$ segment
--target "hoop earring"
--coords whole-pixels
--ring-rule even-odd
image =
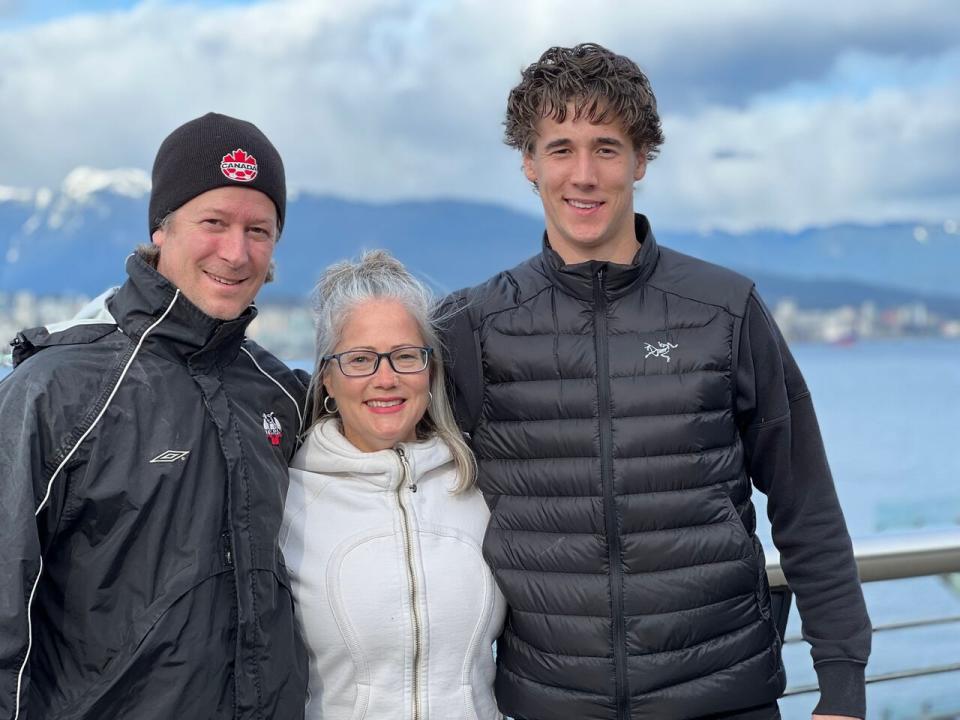
[[[335,398],[329,395],[324,397],[323,406],[325,410],[328,414],[333,415],[337,414],[338,410]],[[331,408],[328,403],[332,400],[333,402],[333,408]]]
[[[434,399],[432,392],[428,391],[428,405],[432,404]]]

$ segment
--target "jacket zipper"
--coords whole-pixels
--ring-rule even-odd
[[[401,481],[397,488],[397,497],[400,510],[407,573],[412,613],[412,619],[414,635],[412,705],[412,720],[420,720],[421,716],[420,691],[420,669],[422,642],[421,643],[422,626],[418,608],[418,596],[413,551],[413,542],[409,519],[409,511],[404,502],[403,492],[407,482],[411,477],[408,462],[403,448],[398,446],[395,450],[400,460],[402,473]],[[416,492],[416,484],[411,482],[409,487],[412,492]]]
[[[626,673],[627,667],[625,625],[623,606],[623,586],[621,540],[617,520],[612,471],[612,420],[610,410],[609,345],[607,331],[607,302],[604,290],[604,268],[600,267],[596,275],[594,287],[595,339],[597,363],[600,440],[600,465],[603,493],[605,530],[607,538],[610,594],[611,593],[617,713],[618,720],[630,720],[629,687]]]

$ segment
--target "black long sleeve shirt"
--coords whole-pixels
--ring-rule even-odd
[[[767,496],[773,541],[780,552],[783,570],[797,601],[804,637],[810,644],[822,694],[816,713],[863,717],[865,713],[864,669],[871,647],[872,632],[855,567],[852,547],[831,475],[811,397],[803,377],[783,337],[755,290],[749,300],[742,327],[737,374],[736,412],[745,450],[747,470],[755,487]]]

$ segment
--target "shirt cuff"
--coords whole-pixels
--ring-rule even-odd
[[[820,701],[814,710],[814,714],[835,715],[864,718],[866,705],[865,688],[865,664],[846,661],[824,661],[815,666],[820,688]]]

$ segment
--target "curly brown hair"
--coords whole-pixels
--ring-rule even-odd
[[[510,146],[530,155],[535,148],[537,122],[542,118],[551,117],[558,123],[564,122],[568,113],[568,104],[573,103],[573,120],[584,118],[599,124],[620,120],[635,148],[644,152],[648,161],[655,158],[664,140],[655,97],[648,78],[632,60],[593,43],[584,43],[571,48],[551,47],[522,72],[522,80],[510,93],[507,106],[504,141]]]

